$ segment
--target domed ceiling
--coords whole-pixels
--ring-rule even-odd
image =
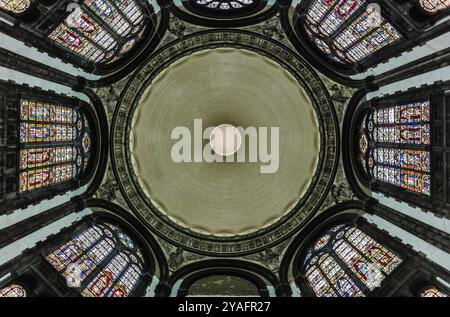
[[[133,171],[139,181],[139,185],[146,195],[158,209],[176,223],[196,232],[221,236],[240,235],[256,231],[270,225],[289,212],[304,195],[312,181],[319,157],[320,137],[317,119],[312,105],[305,91],[288,72],[269,59],[253,52],[231,48],[221,48],[196,52],[173,63],[158,75],[145,91],[134,114],[130,148],[134,164]],[[273,134],[271,127],[279,128],[279,160],[274,157],[271,163],[250,162],[250,136],[245,139],[246,162],[238,162],[236,154],[232,162],[193,162],[175,162],[171,156],[176,140],[171,139],[172,130],[178,127],[186,127],[193,132],[195,119],[202,119],[202,129],[228,124],[238,127],[269,128],[266,133]],[[272,173],[261,173],[261,165],[272,166]],[[190,154],[194,155],[194,142],[190,142]],[[274,145],[267,153],[278,152]],[[201,150],[209,140],[203,139]],[[259,149],[264,141],[259,139]]]
[[[338,145],[338,124],[332,103],[322,82],[312,69],[296,53],[280,43],[254,33],[242,31],[206,31],[195,33],[172,42],[150,57],[144,66],[127,81],[112,120],[112,156],[113,170],[126,202],[135,214],[157,235],[187,249],[206,254],[237,254],[260,250],[292,235],[314,215],[327,194],[336,170]],[[254,127],[261,138],[261,128],[265,128],[270,140],[274,128],[279,128],[279,163],[274,155],[269,162],[262,154],[275,154],[277,147],[271,147],[275,139],[271,139],[265,152],[261,148],[262,140],[258,139],[257,160],[252,162],[250,136],[243,134],[244,146],[233,156],[233,162],[219,162],[209,162],[203,158],[195,159],[196,146],[203,148],[209,144],[208,131],[203,139],[196,141],[194,122],[201,119],[200,136],[205,129],[227,124],[244,129]],[[173,156],[173,149],[180,140],[173,132],[180,127],[190,131],[188,148],[191,161],[178,162]],[[262,173],[262,166],[272,166],[273,172]],[[238,160],[242,150],[244,162]]]

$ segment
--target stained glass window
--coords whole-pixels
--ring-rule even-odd
[[[223,11],[233,10],[240,9],[247,7],[254,4],[254,0],[196,0],[195,3],[200,6],[211,9],[215,9]]]
[[[430,13],[435,13],[439,11],[445,10],[446,8],[450,7],[450,0],[419,0],[420,6],[426,11]]]
[[[33,170],[24,171],[19,174],[19,191],[22,192],[38,189],[43,187],[60,183],[74,179],[77,173],[77,167],[73,164],[62,164],[64,165],[59,165]]]
[[[77,131],[75,126],[62,125],[44,124],[38,124],[25,122],[21,125],[20,136],[21,143],[41,142],[70,141],[74,141],[77,137]]]
[[[96,45],[92,42],[82,35],[75,32],[66,24],[60,24],[48,37],[56,42],[56,43],[93,62],[101,62],[105,60],[107,55],[101,47]],[[112,49],[116,45],[115,41],[110,41],[109,43],[105,40],[104,44],[110,44]],[[100,31],[106,39],[108,37],[107,33],[103,30]],[[113,55],[113,52],[110,52],[111,56]]]
[[[31,0],[0,0],[0,8],[6,11],[11,12],[16,14],[20,14],[24,12],[29,8],[31,4]]]
[[[127,297],[136,285],[142,273],[141,269],[136,265],[133,264],[125,270],[124,274],[120,277],[118,281],[114,287],[112,287],[107,296],[114,297]]]
[[[28,100],[21,100],[20,104],[19,127],[20,148],[19,153],[19,192],[23,193],[72,180],[79,177],[83,169],[87,167],[91,150],[90,130],[86,124],[87,120],[84,114],[72,107]]]
[[[142,252],[128,235],[121,229],[117,226],[104,223],[94,225],[76,235],[69,241],[49,254],[46,258],[51,265],[67,279],[73,278],[74,272],[78,272],[76,278],[80,284],[76,286],[82,295],[88,297],[127,297],[134,290],[142,275],[143,261]]]
[[[402,36],[391,24],[384,20],[375,6],[370,4],[368,6],[364,0],[314,0],[307,10],[306,17],[304,24],[306,32],[316,46],[332,60],[342,63],[356,63],[362,61],[381,49],[398,41]]]
[[[430,153],[427,151],[413,150],[393,148],[374,148],[374,161],[379,165],[388,165],[393,167],[397,167],[405,169],[409,169],[426,172],[431,172],[430,163]]]
[[[136,0],[85,0],[81,6],[77,8],[54,30],[49,34],[49,38],[57,44],[94,63],[110,63],[114,61],[119,57],[132,49],[139,39],[144,28],[144,17],[142,9]]]
[[[420,292],[419,296],[422,297],[448,297],[448,295],[443,292],[439,290],[435,287],[428,287]]]
[[[87,287],[83,290],[82,295],[86,297],[104,297],[107,295],[111,296],[112,293],[114,293],[112,286],[113,282],[117,281],[120,275],[124,273],[130,261],[129,256],[125,252],[121,252],[116,254],[112,260],[107,264],[105,268],[101,270],[99,274],[89,283]],[[124,293],[124,297],[129,293]]]
[[[25,289],[21,286],[16,284],[12,284],[8,286],[1,289],[0,290],[0,297],[26,297],[27,295]]]
[[[26,121],[52,122],[57,123],[74,123],[77,121],[78,117],[77,111],[75,109],[68,107],[52,105],[42,102],[35,102],[27,100],[23,100],[21,103],[20,112],[20,119]]]
[[[392,252],[358,229],[350,225],[340,225],[330,229],[321,236],[312,246],[308,251],[303,267],[305,273],[306,279],[317,297],[362,297],[380,286],[381,282],[398,267],[402,260]]]
[[[430,120],[430,112],[431,106],[430,101],[424,101],[381,108],[371,111],[368,121],[367,116],[363,119],[365,123],[361,125],[359,133],[359,154],[361,163],[365,172],[375,180],[400,187],[406,190],[431,196],[431,153],[427,148],[431,143]]]
[[[64,163],[74,161],[77,155],[77,151],[76,147],[72,146],[68,146],[64,147],[59,147],[37,148],[25,149],[21,150],[20,155],[20,169],[24,169],[56,164],[60,163]]]
[[[374,116],[374,122],[377,124],[409,124],[425,122],[430,121],[430,101],[425,101],[423,102],[419,102],[407,104],[391,107],[384,108],[377,110]]]

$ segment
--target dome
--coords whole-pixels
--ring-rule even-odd
[[[231,311],[265,310],[304,309],[307,301],[295,297],[418,297],[448,298],[450,291],[450,131],[449,0],[175,0],[0,0],[0,267],[0,297],[32,297],[131,297],[153,297],[152,308],[165,303],[163,297],[178,297],[163,309],[211,313],[226,303]],[[274,297],[290,297],[286,305],[271,305]],[[240,301],[226,297],[244,297]]]
[[[326,183],[330,174],[324,173],[324,166],[335,166],[336,124],[331,104],[326,102],[321,107],[319,98],[326,95],[321,82],[299,57],[297,69],[278,56],[274,56],[270,51],[284,48],[276,45],[266,49],[262,44],[246,42],[251,35],[223,32],[234,44],[211,49],[192,48],[188,44],[208,40],[208,35],[198,36],[192,40],[186,40],[187,47],[179,46],[166,48],[171,51],[181,48],[182,58],[170,57],[163,62],[169,63],[162,71],[155,71],[154,62],[161,63],[164,52],[148,62],[138,75],[130,80],[126,96],[120,106],[127,117],[116,117],[115,127],[122,137],[113,141],[126,146],[115,147],[115,156],[127,165],[129,173],[120,175],[121,182],[131,182],[130,194],[135,198],[133,203],[142,219],[157,232],[165,230],[160,224],[177,231],[173,238],[192,248],[193,241],[205,242],[198,247],[207,250],[214,247],[208,239],[227,246],[226,252],[247,248],[258,234],[271,235],[280,222],[293,222],[293,230],[314,214],[317,205],[313,198],[322,196],[326,191],[313,191],[316,182]],[[242,128],[246,146],[233,156],[210,158],[203,154],[208,151],[209,137],[203,138],[205,130],[226,124]],[[187,131],[187,149],[179,149],[180,137],[176,129]],[[331,119],[326,122],[317,119],[325,114]],[[211,39],[209,44],[216,46],[217,39]],[[125,127],[121,122],[129,122]]]

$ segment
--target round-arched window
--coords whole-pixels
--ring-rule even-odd
[[[450,7],[450,0],[419,0],[419,3],[422,9],[427,12],[433,14],[446,9]]]
[[[28,295],[27,294],[24,288],[21,286],[17,284],[12,284],[0,289],[0,297],[25,297]]]
[[[16,14],[20,14],[25,12],[31,5],[31,1],[29,0],[1,0],[0,3],[0,8],[8,12],[10,12]]]
[[[420,297],[447,297],[449,296],[435,287],[433,285],[422,290],[419,294]]]

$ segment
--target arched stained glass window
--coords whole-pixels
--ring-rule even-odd
[[[448,297],[448,295],[443,292],[439,290],[435,287],[428,287],[426,288],[420,292],[419,296],[422,297]]]
[[[0,0],[0,8],[6,11],[11,12],[15,14],[19,14],[23,13],[29,8],[31,4],[31,0]]]
[[[145,28],[143,11],[139,4],[134,0],[85,0],[82,4],[73,11],[54,31],[49,34],[49,38],[59,45],[86,59],[94,63],[110,63],[118,59],[122,55],[131,50],[141,37]]]
[[[317,297],[362,297],[374,290],[390,274],[395,270],[402,261],[399,257],[360,230],[350,225],[339,225],[325,232],[309,249],[303,264],[303,270],[307,281]]]
[[[398,41],[402,36],[392,25],[383,18],[375,5],[368,4],[363,0],[314,0],[307,9],[304,25],[306,33],[320,50],[331,59],[337,62],[345,64],[353,64],[363,61],[379,50]]]
[[[126,297],[134,288],[139,280],[142,272],[138,265],[132,263],[130,255],[125,252],[117,253],[87,286],[81,294],[86,297]],[[135,257],[133,261],[137,261]]]
[[[0,297],[26,297],[27,295],[25,289],[21,286],[16,284],[12,284],[10,285],[5,287],[1,289],[0,290]]]
[[[431,192],[431,153],[428,148],[431,144],[430,125],[430,101],[425,101],[399,105],[372,110],[365,118],[359,130],[359,150],[361,163],[365,172],[371,179],[399,187],[409,191],[423,194],[429,196]]]
[[[77,282],[73,285],[79,290],[82,296],[91,297],[126,297],[134,290],[142,275],[144,262],[141,251],[129,236],[117,226],[104,223],[91,226],[51,253],[46,257],[47,261],[70,282]]]
[[[89,162],[91,150],[90,132],[85,115],[71,107],[64,106],[28,100],[20,100],[20,119],[19,129],[20,141],[19,162],[19,192],[23,193],[79,178]]]
[[[430,13],[434,13],[445,10],[446,9],[450,7],[450,0],[419,0],[419,3],[423,10]]]

